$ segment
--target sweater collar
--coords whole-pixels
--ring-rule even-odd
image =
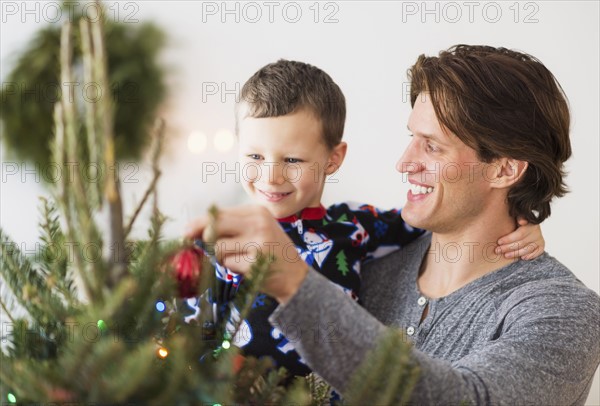
[[[304,209],[299,213],[289,216],[282,218],[276,219],[280,222],[290,222],[288,223],[294,222],[300,219],[305,220],[320,220],[324,218],[326,214],[326,210],[322,205],[318,207],[309,207]]]

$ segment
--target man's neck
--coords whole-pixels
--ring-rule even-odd
[[[478,223],[464,229],[459,232],[447,233],[432,233],[431,245],[423,261],[418,281],[419,287],[422,293],[431,298],[443,297],[455,291],[486,274],[503,267],[515,261],[515,259],[507,259],[501,254],[496,254],[497,240],[501,237],[513,231],[516,226],[513,219],[507,216],[501,220],[497,218],[486,221],[482,218],[478,219]]]

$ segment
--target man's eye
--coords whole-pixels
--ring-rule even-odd
[[[294,158],[286,158],[285,161],[285,163],[298,164],[296,163],[304,162],[300,159]]]
[[[439,152],[439,148],[436,146],[428,142],[426,147],[428,152]]]

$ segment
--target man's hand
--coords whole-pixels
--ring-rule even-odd
[[[224,209],[219,209],[213,229],[209,226],[211,222],[208,215],[195,220],[188,225],[187,237],[207,240],[207,234],[214,242],[215,254],[220,264],[237,273],[248,274],[259,255],[272,256],[274,260],[270,267],[272,274],[265,280],[262,290],[281,303],[285,303],[296,293],[303,281],[308,271],[308,266],[299,256],[295,246],[266,208],[259,206],[243,206]]]

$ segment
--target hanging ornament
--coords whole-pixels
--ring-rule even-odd
[[[234,374],[236,374],[241,370],[243,366],[245,361],[245,357],[244,356],[240,354],[236,354],[233,358],[232,362],[233,364],[233,370]]]
[[[172,256],[170,260],[170,264],[173,269],[178,286],[179,296],[182,298],[188,298],[196,296],[198,293],[198,287],[202,272],[202,263],[205,256],[202,250],[194,246],[190,246],[179,251]]]

